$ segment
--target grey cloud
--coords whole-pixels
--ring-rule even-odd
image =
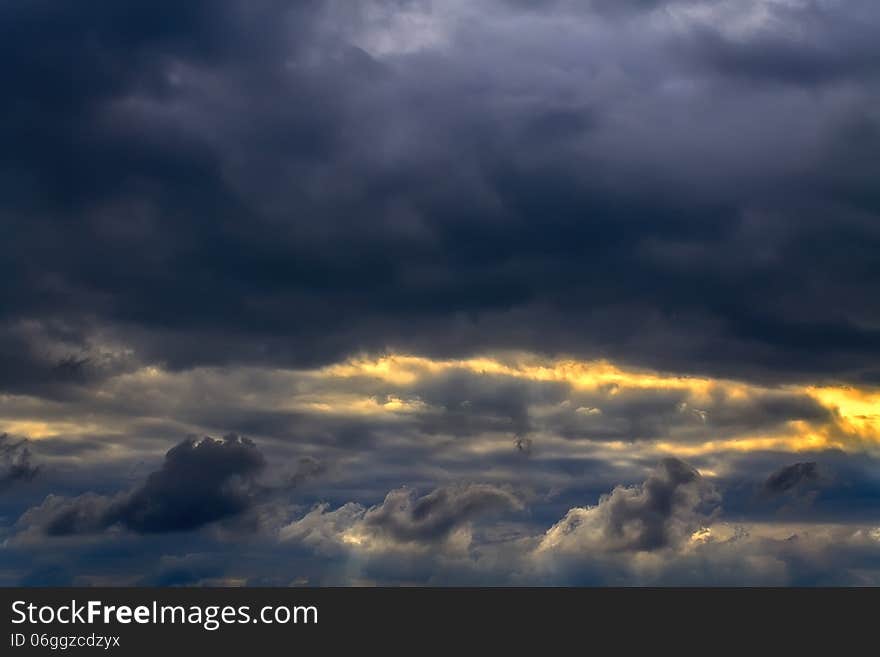
[[[0,27],[6,118],[0,128],[0,224],[6,247],[0,263],[0,390],[10,419],[43,420],[62,433],[31,450],[60,469],[28,486],[56,494],[23,516],[38,532],[69,536],[118,530],[153,552],[162,535],[250,515],[271,493],[258,481],[274,463],[243,443],[180,446],[146,481],[109,468],[154,455],[167,436],[232,430],[258,436],[267,456],[315,455],[290,473],[284,485],[303,483],[326,468],[327,486],[304,486],[303,508],[324,499],[353,517],[383,518],[370,531],[432,545],[481,512],[514,508],[501,494],[452,493],[451,481],[522,482],[549,495],[540,529],[619,482],[637,481],[653,440],[704,441],[774,430],[793,420],[834,421],[810,399],[780,391],[697,404],[678,392],[638,391],[615,396],[457,374],[409,386],[338,386],[336,390],[422,403],[412,414],[379,418],[290,410],[284,392],[304,385],[293,377],[273,392],[242,380],[213,385],[185,378],[218,365],[230,377],[249,364],[278,370],[334,362],[356,353],[400,351],[446,358],[524,349],[551,356],[594,358],[677,373],[696,373],[768,383],[875,383],[880,380],[878,178],[877,5],[871,1],[782,3],[701,1],[393,2],[143,2],[8,1]],[[745,538],[684,553],[687,533],[710,516],[707,482],[667,464],[641,485],[619,486],[595,508],[567,518],[596,530],[573,532],[605,558],[641,551],[677,555],[669,577],[742,563],[720,555],[745,545],[772,581],[792,581],[818,539],[800,532],[796,544]],[[797,518],[875,520],[879,487],[859,455],[841,455],[833,464],[840,477]],[[711,454],[695,465],[743,477],[742,489],[724,494],[743,519],[760,515],[750,504],[765,475],[791,459],[773,454],[752,471],[729,454]],[[147,364],[183,376],[180,386],[145,384],[114,393],[121,377]],[[839,559],[870,574],[872,536],[867,529]],[[372,512],[366,508],[403,482],[435,492],[419,499],[400,492]],[[30,477],[34,467],[17,451],[6,470],[15,482]],[[34,501],[5,494],[0,518],[15,518]],[[35,583],[60,573],[24,562]],[[510,454],[480,451],[500,435]],[[102,555],[78,553],[97,573]],[[628,443],[628,452],[611,453],[610,441]],[[632,570],[607,566],[626,583]]]
[[[292,522],[280,525],[276,543],[272,531],[249,537],[248,550],[234,553],[207,533],[177,535],[173,544],[160,535],[118,534],[119,545],[68,544],[72,566],[56,548],[48,560],[46,543],[9,541],[7,555],[11,564],[26,563],[29,580],[71,582],[74,571],[89,563],[90,572],[119,577],[137,571],[145,584],[217,583],[232,579],[267,584],[286,584],[297,581],[319,584],[383,583],[540,584],[694,585],[829,584],[869,585],[880,581],[880,537],[875,526],[859,523],[813,524],[809,521],[776,528],[765,523],[730,522],[718,511],[719,495],[691,466],[673,459],[660,463],[642,484],[619,486],[601,497],[595,506],[574,508],[548,529],[532,516],[546,503],[533,497],[528,514],[521,513],[524,499],[507,488],[481,484],[445,485],[420,496],[411,489],[394,489],[372,509],[352,501],[333,509],[321,504]],[[44,503],[43,514],[58,518],[81,531],[93,531],[117,499],[93,495],[74,502],[75,515],[68,500],[53,498]],[[22,548],[41,556],[37,561],[22,560]],[[468,529],[464,543],[449,540],[463,528]]]
[[[305,548],[324,557],[364,560],[363,567],[377,569],[395,578],[401,577],[405,570],[415,565],[420,572],[429,564],[447,559],[467,561],[472,535],[456,536],[460,529],[470,529],[480,519],[523,510],[525,506],[522,497],[509,488],[488,484],[467,483],[441,486],[419,497],[412,488],[400,488],[389,491],[381,503],[368,508],[358,503],[349,502],[333,510],[325,503],[318,505],[301,517],[278,529],[282,545]],[[394,555],[405,559],[406,563],[395,559]]]
[[[132,364],[125,355],[93,343],[82,329],[62,321],[20,321],[0,325],[0,386],[5,390],[19,394],[29,394],[52,399],[70,398],[77,387],[87,387],[130,368]]]
[[[703,524],[708,522],[719,501],[717,494],[693,467],[677,459],[669,458],[662,461],[655,471],[639,486],[617,487],[610,493],[601,497],[598,504],[594,507],[570,509],[566,516],[549,530],[542,541],[547,549],[577,556],[598,552],[652,551],[677,546]]]
[[[685,46],[687,61],[719,73],[746,80],[768,83],[778,82],[811,87],[824,84],[857,81],[877,74],[880,51],[875,36],[880,25],[874,4],[864,0],[823,3],[812,2],[795,5],[787,3],[761,3],[767,14],[766,27],[744,38],[726,36],[719,30],[707,26],[691,35]],[[779,25],[787,25],[787,30],[773,28]]]
[[[192,530],[217,521],[238,516],[254,506],[263,491],[256,480],[265,467],[264,457],[253,442],[245,438],[231,435],[219,440],[208,438],[186,440],[168,451],[160,469],[150,474],[142,485],[127,493],[121,493],[113,497],[89,493],[71,499],[49,496],[40,506],[25,512],[18,524],[26,529],[41,528],[50,536],[63,536],[98,532],[118,526],[137,533],[161,533]]]
[[[342,551],[342,535],[362,520],[365,510],[363,506],[357,503],[349,502],[332,511],[326,503],[318,505],[299,519],[280,529],[279,536],[283,544],[288,542],[302,545],[318,554],[336,556]]]
[[[317,458],[307,456],[299,458],[296,470],[290,477],[289,481],[291,486],[297,487],[326,472],[327,468],[326,464]]]
[[[14,2],[17,28],[3,38],[18,56],[10,59],[10,140],[3,177],[13,194],[3,218],[16,245],[2,265],[4,323],[60,320],[85,336],[113,335],[147,360],[178,366],[243,362],[310,363],[334,360],[358,350],[404,349],[431,354],[463,354],[501,347],[608,357],[661,368],[769,379],[870,378],[879,347],[873,298],[875,229],[863,214],[877,209],[870,162],[844,174],[839,166],[862,147],[846,138],[852,121],[874,122],[861,108],[872,106],[871,48],[856,47],[841,27],[875,15],[869,3],[840,4],[817,18],[814,4],[785,9],[788,21],[827,42],[801,69],[846,68],[857,89],[855,99],[830,91],[816,102],[788,89],[746,89],[711,70],[693,81],[692,60],[706,58],[674,48],[683,38],[667,21],[642,18],[660,3],[625,3],[633,22],[608,19],[608,4],[540,3],[521,17],[511,3],[481,4],[457,22],[438,12],[424,14],[445,45],[369,53],[371,37],[390,47],[407,35],[361,22],[352,3],[245,3],[230,1],[181,7],[142,2],[124,16],[104,2],[76,13],[65,2],[49,11]],[[43,48],[25,34],[49,34]],[[843,64],[833,63],[839,49],[849,53]],[[817,255],[810,244],[835,244]],[[776,38],[772,21],[758,30]]]
[[[31,453],[26,440],[16,440],[4,432],[0,437],[0,493],[17,482],[29,481],[35,477],[39,471],[39,466],[32,464]]]
[[[798,462],[775,471],[764,482],[763,490],[770,495],[777,495],[787,492],[804,485],[815,484],[821,477],[818,462]]]
[[[447,516],[449,489],[418,497],[407,488],[390,492],[383,503],[370,510],[351,502],[334,510],[319,506],[281,531],[284,547],[307,547],[327,568],[318,570],[317,581],[339,583],[338,574],[379,582],[486,582],[512,584],[673,585],[773,585],[846,583],[865,586],[880,581],[880,545],[877,529],[861,524],[792,524],[780,529],[761,523],[755,525],[726,522],[720,507],[720,491],[706,482],[691,466],[674,458],[661,462],[642,484],[616,487],[594,506],[571,509],[565,517],[542,534],[534,524],[523,526],[498,524],[493,531],[474,536],[467,552],[460,552],[440,542],[435,527],[419,527],[415,519],[419,506],[430,499],[426,516],[441,508],[438,518]],[[406,550],[407,545],[435,545],[433,550]],[[381,530],[366,519],[383,518]]]
[[[364,525],[401,542],[417,541],[422,542],[446,539],[452,531],[486,513],[523,509],[523,502],[510,491],[495,486],[482,484],[467,485],[439,488],[421,497],[416,497],[412,489],[399,489],[389,493],[382,504],[368,510],[364,516]]]
[[[742,526],[728,538],[707,540],[671,558],[656,572],[641,576],[630,574],[631,581],[667,586],[693,585],[698,586],[876,586],[880,579],[880,551],[876,535],[871,528],[852,526],[813,527],[807,524],[795,527],[788,535],[767,537]]]
[[[680,461],[670,460],[663,463],[641,486],[620,487],[601,497],[597,506],[571,509],[565,517],[542,536],[531,554],[532,576],[545,583],[601,585],[820,585],[834,582],[855,585],[875,585],[880,579],[880,533],[871,524],[838,522],[825,525],[808,520],[778,528],[772,524],[725,521],[726,508],[720,506],[723,492],[726,507],[727,491],[707,484],[694,469]],[[770,477],[774,487],[790,491],[801,480],[811,480],[818,469],[811,463],[802,463],[782,469]],[[651,552],[651,560],[633,559],[633,552]]]
[[[562,402],[567,397],[568,385],[550,382],[544,383],[527,382],[510,377],[481,375],[461,371],[442,376],[430,377],[409,388],[409,393],[428,407],[417,416],[419,429],[427,433],[448,433],[453,435],[470,436],[493,431],[507,432],[517,435],[524,435],[535,429],[535,422],[530,416],[531,408],[537,405]]]
[[[17,525],[32,531],[36,528],[45,532],[46,536],[70,536],[97,533],[106,529],[113,523],[108,520],[108,514],[112,513],[114,498],[92,493],[85,493],[70,499],[52,495],[48,496],[39,507],[32,508],[25,512],[19,520]]]
[[[707,454],[695,462],[702,468],[719,470],[713,481],[724,494],[724,517],[745,522],[843,523],[869,527],[877,524],[880,519],[877,512],[880,489],[876,460],[873,456],[860,452],[849,453],[838,449],[822,449],[800,453],[802,460],[794,463],[790,451],[757,451],[741,454]]]
[[[615,545],[621,538],[628,549],[655,549],[680,539],[682,530],[677,526],[682,514],[688,514],[698,510],[709,499],[708,488],[697,471],[689,465],[679,460],[670,458],[663,461],[657,471],[646,480],[638,493],[625,489],[617,489],[600,502],[600,508],[605,507],[607,524],[603,530]],[[635,535],[629,536],[633,525],[636,529]]]
[[[265,467],[265,460],[253,441],[236,436],[228,436],[221,440],[207,439],[186,441],[169,450],[160,469],[149,475],[144,485],[136,490],[120,505],[113,509],[107,519],[111,525],[117,522],[130,529],[139,532],[163,532],[195,529],[211,522],[240,514],[253,504],[255,492],[254,481]]]

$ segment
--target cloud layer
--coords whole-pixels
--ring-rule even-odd
[[[3,261],[4,371],[11,387],[24,388],[101,372],[129,351],[176,367],[235,362],[310,363],[335,361],[355,350],[389,348],[448,355],[503,347],[611,358],[667,369],[770,379],[827,378],[877,382],[876,231],[874,81],[876,11],[872,2],[672,2],[612,4],[488,2],[474,8],[464,3],[243,3],[227,0],[181,7],[144,2],[121,13],[105,2],[90,6],[11,4],[3,38],[16,56],[7,59],[9,107],[2,179],[9,190],[2,219],[16,246]]]
[[[100,532],[117,526],[138,533],[159,533],[192,530],[214,522],[239,515],[252,507],[261,493],[254,481],[266,465],[263,457],[252,441],[231,435],[217,441],[209,437],[199,440],[189,439],[169,450],[160,468],[149,475],[144,483],[128,493],[107,497],[89,493],[70,499],[49,496],[40,507],[29,510],[19,522],[28,529],[39,525],[50,537]]]
[[[878,197],[880,9],[870,0],[434,1],[428,0],[143,2],[11,2],[0,17],[5,116],[0,128],[0,226],[5,246],[0,276],[0,583],[389,583],[476,584],[877,583],[880,494],[880,288]]]

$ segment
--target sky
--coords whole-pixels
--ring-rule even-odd
[[[0,585],[672,585],[880,585],[880,73],[880,8],[874,0],[324,0],[111,1],[1,0],[0,72],[3,82],[0,167]]]

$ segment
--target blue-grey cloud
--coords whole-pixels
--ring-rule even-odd
[[[25,440],[16,440],[8,434],[0,434],[0,491],[3,491],[17,482],[22,481],[28,481],[34,478],[39,471],[39,466],[32,464],[31,453]]]
[[[880,382],[878,182],[878,7],[869,0],[791,3],[762,0],[550,0],[306,2],[94,2],[9,0],[0,19],[5,113],[0,129],[0,226],[6,247],[0,268],[0,429],[35,440],[0,439],[0,540],[10,547],[0,582],[48,583],[143,573],[145,583],[195,583],[232,577],[258,583],[381,581],[577,583],[688,582],[875,582],[878,485],[869,412],[856,417],[805,388],[827,384],[873,390]],[[316,367],[389,352],[453,359],[524,351],[540,358],[604,359],[634,369],[735,381],[694,392],[680,385],[587,387],[446,366],[411,379],[330,376]],[[591,521],[594,558],[574,552],[522,561],[562,519]],[[228,430],[257,439],[183,441],[184,435],[221,435]],[[816,439],[793,456],[784,446],[801,430]],[[276,541],[283,527],[299,527],[302,540]],[[651,465],[677,448],[691,460]],[[249,558],[238,544],[244,534],[254,540]]]
[[[764,483],[764,491],[770,495],[776,495],[791,491],[801,486],[817,482],[821,478],[817,462],[799,462],[784,467],[772,473]]]
[[[627,3],[625,22],[573,3],[487,3],[460,22],[417,2],[387,5],[387,20],[373,24],[347,3],[246,4],[229,0],[178,8],[148,2],[122,14],[105,2],[82,8],[11,3],[6,28],[9,108],[2,175],[9,194],[3,220],[16,246],[3,261],[5,325],[65,326],[74,359],[97,349],[98,328],[148,358],[179,365],[246,361],[326,362],[360,349],[398,348],[445,354],[506,347],[607,356],[666,368],[769,378],[837,377],[873,381],[878,339],[873,299],[873,165],[866,155],[873,136],[870,31],[877,14],[869,3],[794,6],[749,4],[758,27],[744,23],[745,37],[723,37],[741,56],[712,45],[695,13],[678,22],[645,17],[662,3]],[[406,9],[430,22],[422,42],[409,44],[392,19]],[[766,73],[771,87],[744,87],[729,68]],[[707,3],[671,3],[669,10],[703,4],[721,31],[729,6]],[[844,98],[833,85],[837,69],[845,71],[854,94]],[[45,371],[42,378],[73,379],[80,367]],[[38,372],[0,345],[16,372]],[[786,66],[786,85],[773,86],[773,66]],[[5,385],[22,388],[28,378],[16,375]],[[550,38],[563,23],[573,31]],[[795,31],[817,37],[792,41]],[[534,45],[520,48],[524,32]],[[863,25],[856,39],[848,25]]]
[[[19,522],[29,529],[39,525],[49,536],[63,536],[98,532],[118,526],[137,533],[158,533],[193,530],[213,522],[234,517],[250,509],[262,492],[255,480],[265,467],[265,460],[253,442],[231,434],[221,440],[209,438],[186,440],[169,450],[160,469],[150,474],[142,485],[131,491],[111,497],[89,493],[70,499],[51,496],[40,506],[27,512]]]

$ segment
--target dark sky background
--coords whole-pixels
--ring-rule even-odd
[[[0,1],[0,191],[0,584],[880,584],[880,7],[870,0],[456,0],[95,2]]]

